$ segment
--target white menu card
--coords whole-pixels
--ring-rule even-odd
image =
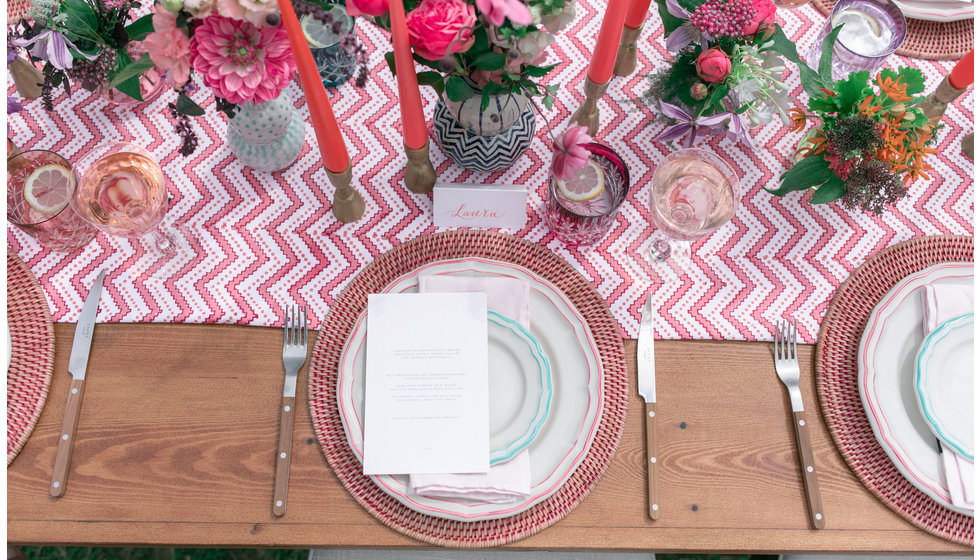
[[[423,294],[370,294],[368,301],[364,434],[364,474],[457,473],[486,472],[489,468],[488,343],[486,293],[427,293]]]

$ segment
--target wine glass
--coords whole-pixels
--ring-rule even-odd
[[[171,234],[161,231],[160,225],[166,213],[169,203],[166,178],[158,162],[147,150],[132,143],[119,142],[100,145],[82,157],[77,166],[82,171],[76,195],[71,200],[72,207],[78,215],[110,235],[132,238],[137,238],[151,233],[156,249],[169,258],[176,254],[176,245]]]
[[[714,153],[702,149],[687,148],[669,154],[657,168],[651,180],[650,202],[651,218],[657,230],[642,250],[643,258],[654,273],[663,273],[662,268],[667,267],[678,273],[691,267],[691,242],[705,237],[732,219],[740,200],[740,193],[738,179],[733,169]]]

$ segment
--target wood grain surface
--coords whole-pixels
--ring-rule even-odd
[[[61,499],[50,498],[48,489],[70,382],[67,366],[74,325],[56,324],[55,374],[43,413],[25,448],[7,469],[7,538],[11,544],[230,547],[424,546],[380,524],[351,498],[332,473],[313,434],[307,405],[297,405],[287,513],[276,518],[271,509],[282,385],[281,329],[207,325],[99,324],[95,330],[82,412],[77,430],[67,492]],[[801,382],[826,521],[825,530],[811,530],[788,398],[775,373],[769,343],[657,341],[659,521],[648,519],[643,405],[632,377],[629,415],[617,454],[592,493],[561,522],[507,548],[653,550],[661,552],[745,552],[832,551],[929,553],[971,551],[917,529],[873,497],[843,462],[824,424],[814,388],[813,346],[801,346]],[[300,372],[297,403],[306,403],[306,366]],[[635,340],[625,342],[631,370],[635,373]]]

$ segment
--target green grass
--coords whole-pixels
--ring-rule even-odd
[[[303,549],[290,550],[268,549],[220,549],[110,548],[56,547],[22,547],[21,550],[28,560],[306,560],[310,551]],[[721,560],[722,556],[710,554],[657,554],[657,560]],[[725,556],[723,560],[751,560],[749,555]]]

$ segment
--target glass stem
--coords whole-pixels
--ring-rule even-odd
[[[177,245],[173,236],[169,231],[165,231],[158,227],[158,228],[152,231],[151,233],[155,247],[159,251],[165,256],[169,258],[176,256],[177,252]]]

